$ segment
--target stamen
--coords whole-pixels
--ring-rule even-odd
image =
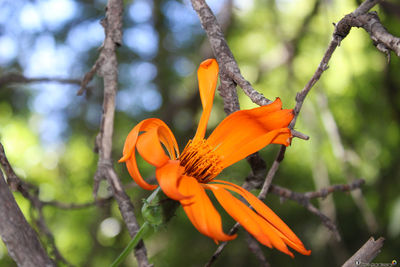
[[[215,177],[222,171],[221,160],[219,156],[215,154],[212,147],[203,139],[194,143],[190,140],[183,151],[179,159],[180,161],[180,165],[185,168],[184,174],[195,178],[202,183],[206,183],[210,181]]]

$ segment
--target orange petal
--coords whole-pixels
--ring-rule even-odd
[[[125,142],[123,152],[123,156],[118,162],[126,162],[126,164],[128,171],[136,183],[143,188],[149,190],[153,190],[158,186],[148,184],[141,176],[137,166],[135,152],[137,145],[139,137],[139,132],[147,132],[153,129],[157,134],[158,138],[154,137],[154,133],[153,132],[151,138],[156,138],[155,147],[158,144],[157,150],[159,155],[158,156],[157,162],[152,162],[152,164],[158,165],[165,160],[165,154],[162,150],[162,154],[159,147],[161,147],[160,142],[164,145],[172,158],[175,159],[178,154],[179,156],[179,151],[177,143],[171,131],[168,127],[163,121],[154,118],[150,118],[143,121],[136,125],[131,131],[128,135]],[[145,146],[142,139],[141,143],[142,149],[142,154],[146,154]],[[150,155],[146,155],[147,159],[151,157]],[[153,146],[152,144],[149,146]]]
[[[157,188],[159,186],[149,184],[143,179],[138,169],[138,167],[136,161],[135,154],[134,152],[128,160],[126,160],[126,166],[130,175],[137,184],[144,189],[149,190],[153,190]]]
[[[162,144],[164,145],[168,152],[171,159],[174,160],[178,158],[179,156],[179,148],[175,138],[169,127],[165,124],[158,128],[158,135]]]
[[[261,149],[271,143],[275,143],[282,142],[279,144],[289,145],[290,138],[292,137],[290,130],[287,128],[283,128],[279,129],[273,130],[262,135],[254,136],[253,139],[238,137],[237,139],[231,138],[231,136],[227,137],[226,140],[215,149],[215,153],[219,155],[221,159],[221,163],[224,169],[225,168],[233,164],[251,154]]]
[[[273,211],[260,200],[248,191],[241,187],[232,183],[226,181],[218,180],[213,180],[213,182],[223,183],[225,185],[218,185],[224,188],[235,192],[241,195],[254,209],[261,217],[274,227],[279,236],[283,239],[285,243],[300,253],[308,255],[312,252],[306,249],[301,241],[293,232]]]
[[[156,169],[156,177],[161,188],[164,193],[170,198],[176,200],[182,200],[191,196],[186,196],[180,193],[178,189],[178,185],[183,173],[184,168],[179,165],[179,161],[175,160],[171,160],[162,167]]]
[[[271,248],[271,245],[281,251],[293,257],[294,257],[293,253],[289,251],[285,243],[274,230],[272,226],[259,215],[253,211],[243,203],[232,195],[220,185],[216,184],[208,184],[207,187],[211,189],[216,197],[218,201],[221,205],[227,212],[233,218],[237,221],[251,234],[261,243]]]
[[[215,240],[222,241],[227,241],[236,238],[236,235],[229,236],[223,232],[221,218],[219,214],[211,202],[204,189],[203,184],[199,184],[196,179],[188,176],[183,176],[179,184],[179,191],[184,195],[189,195],[193,196],[189,199],[185,199],[180,201],[183,207],[185,212],[192,223],[199,232]]]
[[[217,61],[214,59],[207,59],[200,64],[197,74],[198,74],[198,78],[199,88],[203,111],[195,136],[193,139],[194,140],[204,139],[205,134],[207,125],[211,111],[213,103],[218,76],[218,72],[219,70]]]
[[[274,102],[268,105],[246,110],[237,111],[231,114],[222,121],[211,134],[208,139],[209,142],[215,146],[223,142],[228,133],[230,135],[236,133],[240,136],[247,136],[246,132],[250,129],[253,133],[253,135],[267,132],[279,128],[287,127],[293,118],[293,114],[292,110],[281,110],[282,104],[281,100],[278,97]]]
[[[160,167],[164,165],[170,159],[165,153],[160,143],[158,132],[158,128],[153,128],[148,131],[140,135],[137,142],[136,146],[139,153],[147,162],[156,167]]]
[[[142,121],[133,128],[128,135],[125,142],[123,152],[123,157],[118,162],[123,162],[130,158],[130,157],[135,150],[136,145],[138,137],[140,132],[144,132],[148,131],[153,128],[160,128],[158,133],[161,141],[167,149],[172,159],[177,158],[173,155],[179,154],[178,146],[175,138],[173,134],[169,128],[164,122],[159,119],[155,118],[150,118]]]

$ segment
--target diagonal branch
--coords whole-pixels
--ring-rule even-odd
[[[266,259],[264,254],[257,240],[247,232],[246,233],[246,240],[248,244],[249,249],[256,257],[259,261],[259,266],[264,267],[270,267],[270,265]]]
[[[368,266],[371,261],[379,254],[380,250],[383,246],[384,238],[381,237],[376,240],[372,237],[355,253],[355,254],[342,265],[342,267],[349,267],[364,266]]]
[[[297,119],[306,97],[312,88],[320,78],[324,71],[328,69],[328,64],[334,52],[341,42],[348,34],[350,32],[351,26],[348,22],[347,15],[335,25],[335,29],[333,33],[332,38],[318,67],[314,74],[304,87],[296,96],[296,104],[294,110],[295,115],[289,126],[289,128],[293,129],[296,123]],[[280,163],[283,159],[286,149],[286,147],[282,146],[275,159],[273,165],[269,170],[266,179],[262,188],[262,197],[265,198],[274,176],[279,168]],[[354,16],[359,16],[363,15],[368,12],[371,8],[382,0],[366,0],[353,12],[349,15]]]
[[[251,87],[250,83],[243,78],[231,51],[228,46],[222,32],[214,15],[204,0],[191,0],[192,6],[199,16],[202,26],[206,32],[212,47],[214,53],[221,66],[221,85],[219,89],[221,95],[224,99],[224,108],[227,114],[231,113],[239,109],[236,91],[236,84],[242,87],[247,96],[256,104],[264,105],[271,102]],[[331,41],[315,73],[304,87],[296,96],[296,104],[294,108],[294,117],[289,126],[296,137],[302,137],[307,140],[307,136],[293,131],[296,121],[306,97],[312,88],[320,78],[324,71],[328,69],[328,64],[334,52],[341,42],[348,34],[352,26],[347,22],[345,17],[336,25]],[[265,199],[267,193],[270,189],[271,184],[274,177],[279,168],[280,164],[284,157],[287,148],[282,145],[272,165],[267,174],[259,196],[260,199]],[[319,216],[324,224],[339,236],[335,225],[329,218],[324,215],[308,201],[302,203],[309,211]],[[361,16],[365,14],[381,0],[366,0],[350,15],[355,16]],[[206,266],[210,266],[222,251],[226,244],[224,241],[218,248],[211,259]],[[260,160],[248,158],[254,173],[254,167],[251,161],[260,163]],[[239,224],[237,224],[231,229],[230,233],[236,232],[238,228]],[[251,186],[250,181],[246,181],[245,186]],[[265,162],[261,159],[262,164],[258,166],[265,166]],[[262,170],[254,177],[259,177]]]
[[[0,168],[0,234],[9,252],[9,254],[19,266],[55,266],[55,263],[51,260],[40,242],[36,232],[33,229],[26,220],[14,198],[9,188],[4,179],[2,170]],[[12,182],[15,182],[20,179],[17,177],[9,164],[4,152],[3,146],[0,143],[0,164],[7,177],[11,188]]]
[[[197,13],[200,19],[203,28],[206,32],[215,56],[221,68],[221,80],[225,81],[228,77],[231,81],[226,89],[227,91],[235,90],[236,84],[240,86],[248,97],[255,103],[261,106],[271,103],[271,100],[266,98],[252,87],[250,83],[241,75],[240,70],[234,57],[224,37],[223,33],[215,16],[205,1],[206,0],[191,0],[193,8]],[[232,112],[239,109],[237,97],[233,96],[230,94],[225,93],[227,97],[230,95],[233,99],[224,99],[224,103],[228,102],[237,104],[234,107],[227,108]],[[221,83],[221,86],[227,86]],[[224,109],[227,109],[226,105]]]

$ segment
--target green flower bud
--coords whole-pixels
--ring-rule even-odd
[[[163,217],[162,210],[160,205],[156,200],[155,204],[154,201],[150,202],[147,200],[143,200],[144,203],[141,210],[143,218],[152,226],[156,228],[160,226],[163,222]]]

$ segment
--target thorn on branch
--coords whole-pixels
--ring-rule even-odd
[[[292,136],[295,137],[299,138],[303,140],[309,140],[310,138],[310,137],[300,132],[293,129],[291,129]]]
[[[96,61],[94,65],[92,67],[90,71],[85,74],[80,84],[81,86],[81,87],[77,93],[78,96],[81,96],[86,90],[87,92],[88,86],[87,88],[88,83],[92,80],[95,74],[98,70],[100,66],[102,63],[102,57],[99,57]]]

